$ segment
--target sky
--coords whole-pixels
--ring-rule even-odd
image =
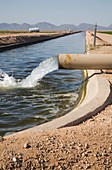
[[[14,23],[23,24],[21,23],[35,24],[39,22],[48,22],[52,24],[58,25],[65,24],[73,24],[77,26],[81,23],[86,23],[93,24],[97,23],[98,25],[107,26],[111,25],[112,23],[112,0],[0,0],[0,23]]]

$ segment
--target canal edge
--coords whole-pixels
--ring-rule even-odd
[[[57,129],[59,128],[73,126],[79,124],[89,118],[90,118],[95,115],[100,111],[103,109],[110,103],[111,93],[110,83],[102,76],[101,71],[97,70],[90,70],[92,71],[87,70],[88,76],[89,77],[91,77],[88,81],[86,88],[86,94],[84,98],[84,100],[80,101],[80,102],[77,107],[67,114],[61,117],[44,124],[22,131],[17,133],[18,134],[37,131],[45,131]]]

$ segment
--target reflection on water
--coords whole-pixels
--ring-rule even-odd
[[[0,136],[8,132],[18,131],[24,129],[43,123],[65,114],[73,108],[77,100],[80,89],[80,85],[78,84],[82,78],[82,72],[79,70],[59,70],[53,69],[56,71],[50,72],[48,75],[49,70],[52,71],[51,65],[53,66],[51,60],[53,61],[52,56],[56,56],[59,53],[76,53],[84,53],[85,41],[85,35],[81,34],[74,35],[37,44],[30,46],[20,48],[5,52],[0,53],[0,70],[1,68],[0,75],[0,83],[4,81],[5,76],[6,84],[9,83],[9,86],[3,88],[3,83],[0,88]],[[48,63],[41,67],[44,71],[47,70],[47,72],[40,75],[41,71],[39,73],[38,66],[43,60],[45,64],[46,59],[51,64],[48,68]],[[11,80],[14,84],[12,89]],[[33,78],[31,79],[31,74],[33,74]],[[46,75],[43,77],[45,73]],[[22,83],[24,84],[22,87]],[[35,70],[34,72],[31,71]]]

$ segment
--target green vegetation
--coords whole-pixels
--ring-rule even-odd
[[[28,33],[28,31],[16,30],[0,30],[0,34],[15,34],[24,33]]]
[[[98,31],[98,33],[111,34],[112,34],[112,31]]]

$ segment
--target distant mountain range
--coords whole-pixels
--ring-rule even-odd
[[[68,29],[73,30],[94,30],[94,26],[93,24],[83,23],[82,23],[77,26],[76,26],[73,24],[67,24],[59,25],[59,26],[46,22],[40,22],[38,23],[33,25],[25,23],[21,24],[14,23],[10,24],[6,23],[0,23],[0,30],[29,30],[29,28],[32,28],[38,26],[41,31],[48,30],[70,30]],[[99,30],[112,30],[112,23],[111,25],[107,27],[101,26],[98,25],[97,28]]]

